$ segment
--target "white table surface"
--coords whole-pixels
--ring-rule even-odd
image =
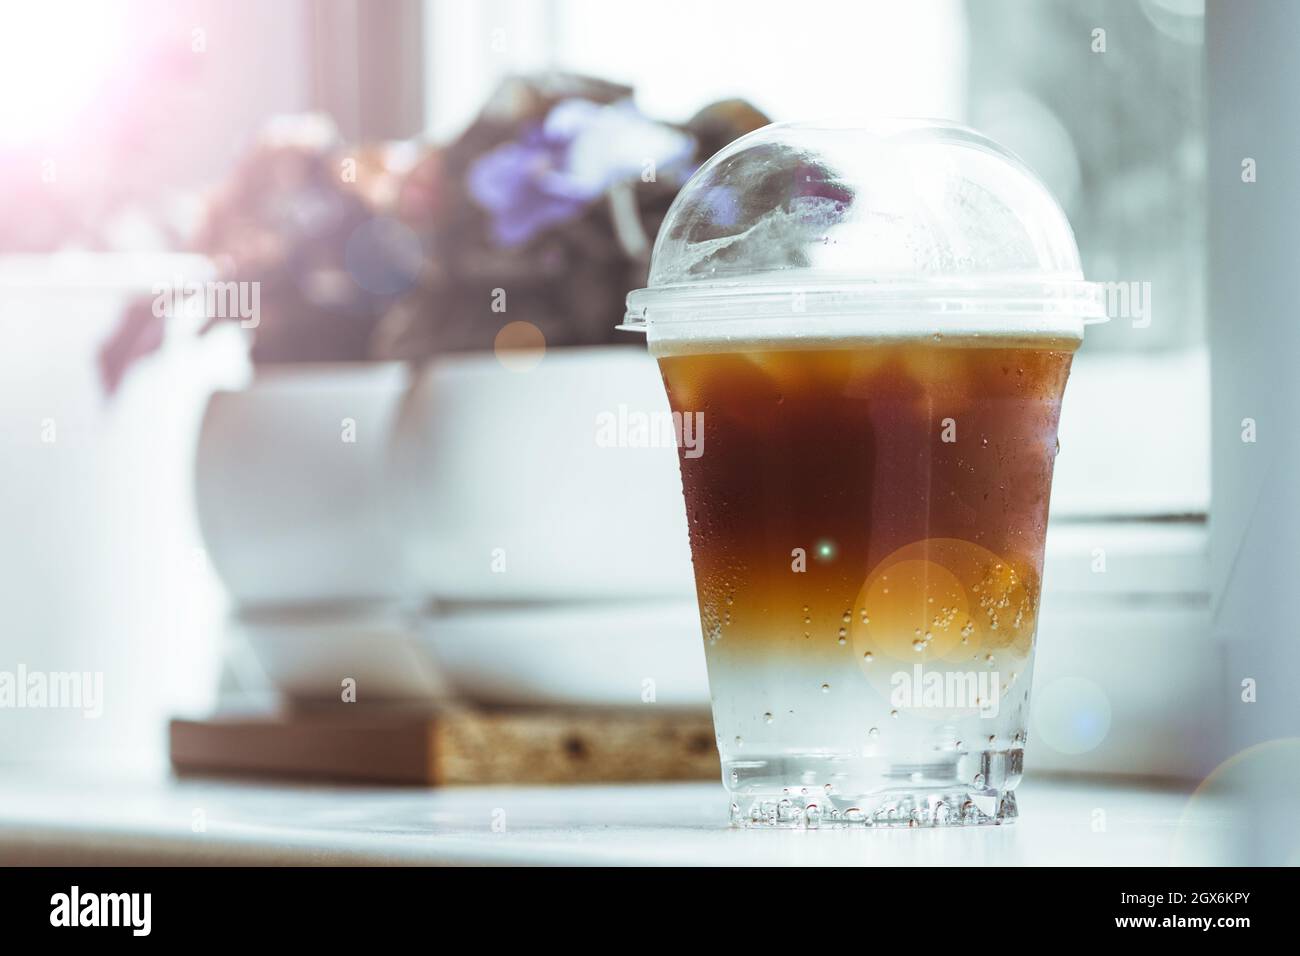
[[[341,864],[947,865],[1058,864],[1117,865],[1208,864],[1230,862],[1231,829],[1227,809],[1168,785],[1107,781],[1027,779],[1019,790],[1021,819],[1007,826],[950,829],[774,831],[738,830],[727,827],[722,786],[708,783],[570,787],[504,787],[433,790],[177,780],[165,775],[120,776],[7,768],[0,796],[0,863],[54,865],[119,864]]]

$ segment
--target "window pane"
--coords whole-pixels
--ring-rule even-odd
[[[1202,75],[1202,4],[1193,0],[1103,0],[1086,4],[1063,0],[1032,4],[1010,0],[970,0],[968,18],[970,29],[970,123],[1019,153],[1036,169],[1065,207],[1075,231],[1088,279],[1126,284],[1133,296],[1126,314],[1088,332],[1089,349],[1188,346],[1204,340],[1204,129]],[[1142,283],[1149,283],[1149,302],[1142,301]]]

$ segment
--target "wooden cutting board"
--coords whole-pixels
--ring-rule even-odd
[[[416,785],[574,783],[707,779],[717,780],[721,773],[710,715],[648,707],[643,710],[516,710],[444,709],[437,712],[383,709],[342,703],[336,707],[253,715],[227,715],[198,720],[176,718],[170,722],[170,755],[173,768],[180,774],[230,773]]]

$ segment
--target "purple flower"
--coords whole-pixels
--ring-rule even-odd
[[[695,143],[690,135],[647,119],[628,101],[606,106],[575,98],[557,104],[542,123],[527,130],[518,142],[503,144],[480,157],[467,172],[470,195],[491,214],[493,239],[503,247],[523,245],[548,227],[573,219],[616,183],[639,178],[652,166],[656,176],[683,176],[694,153]]]

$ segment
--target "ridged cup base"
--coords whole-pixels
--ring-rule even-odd
[[[1018,815],[1014,790],[948,790],[918,789],[875,794],[867,797],[795,795],[787,794],[747,795],[744,804],[732,802],[730,812],[731,826],[743,828],[784,828],[807,829],[846,827],[943,827],[999,825],[1013,821]]]

